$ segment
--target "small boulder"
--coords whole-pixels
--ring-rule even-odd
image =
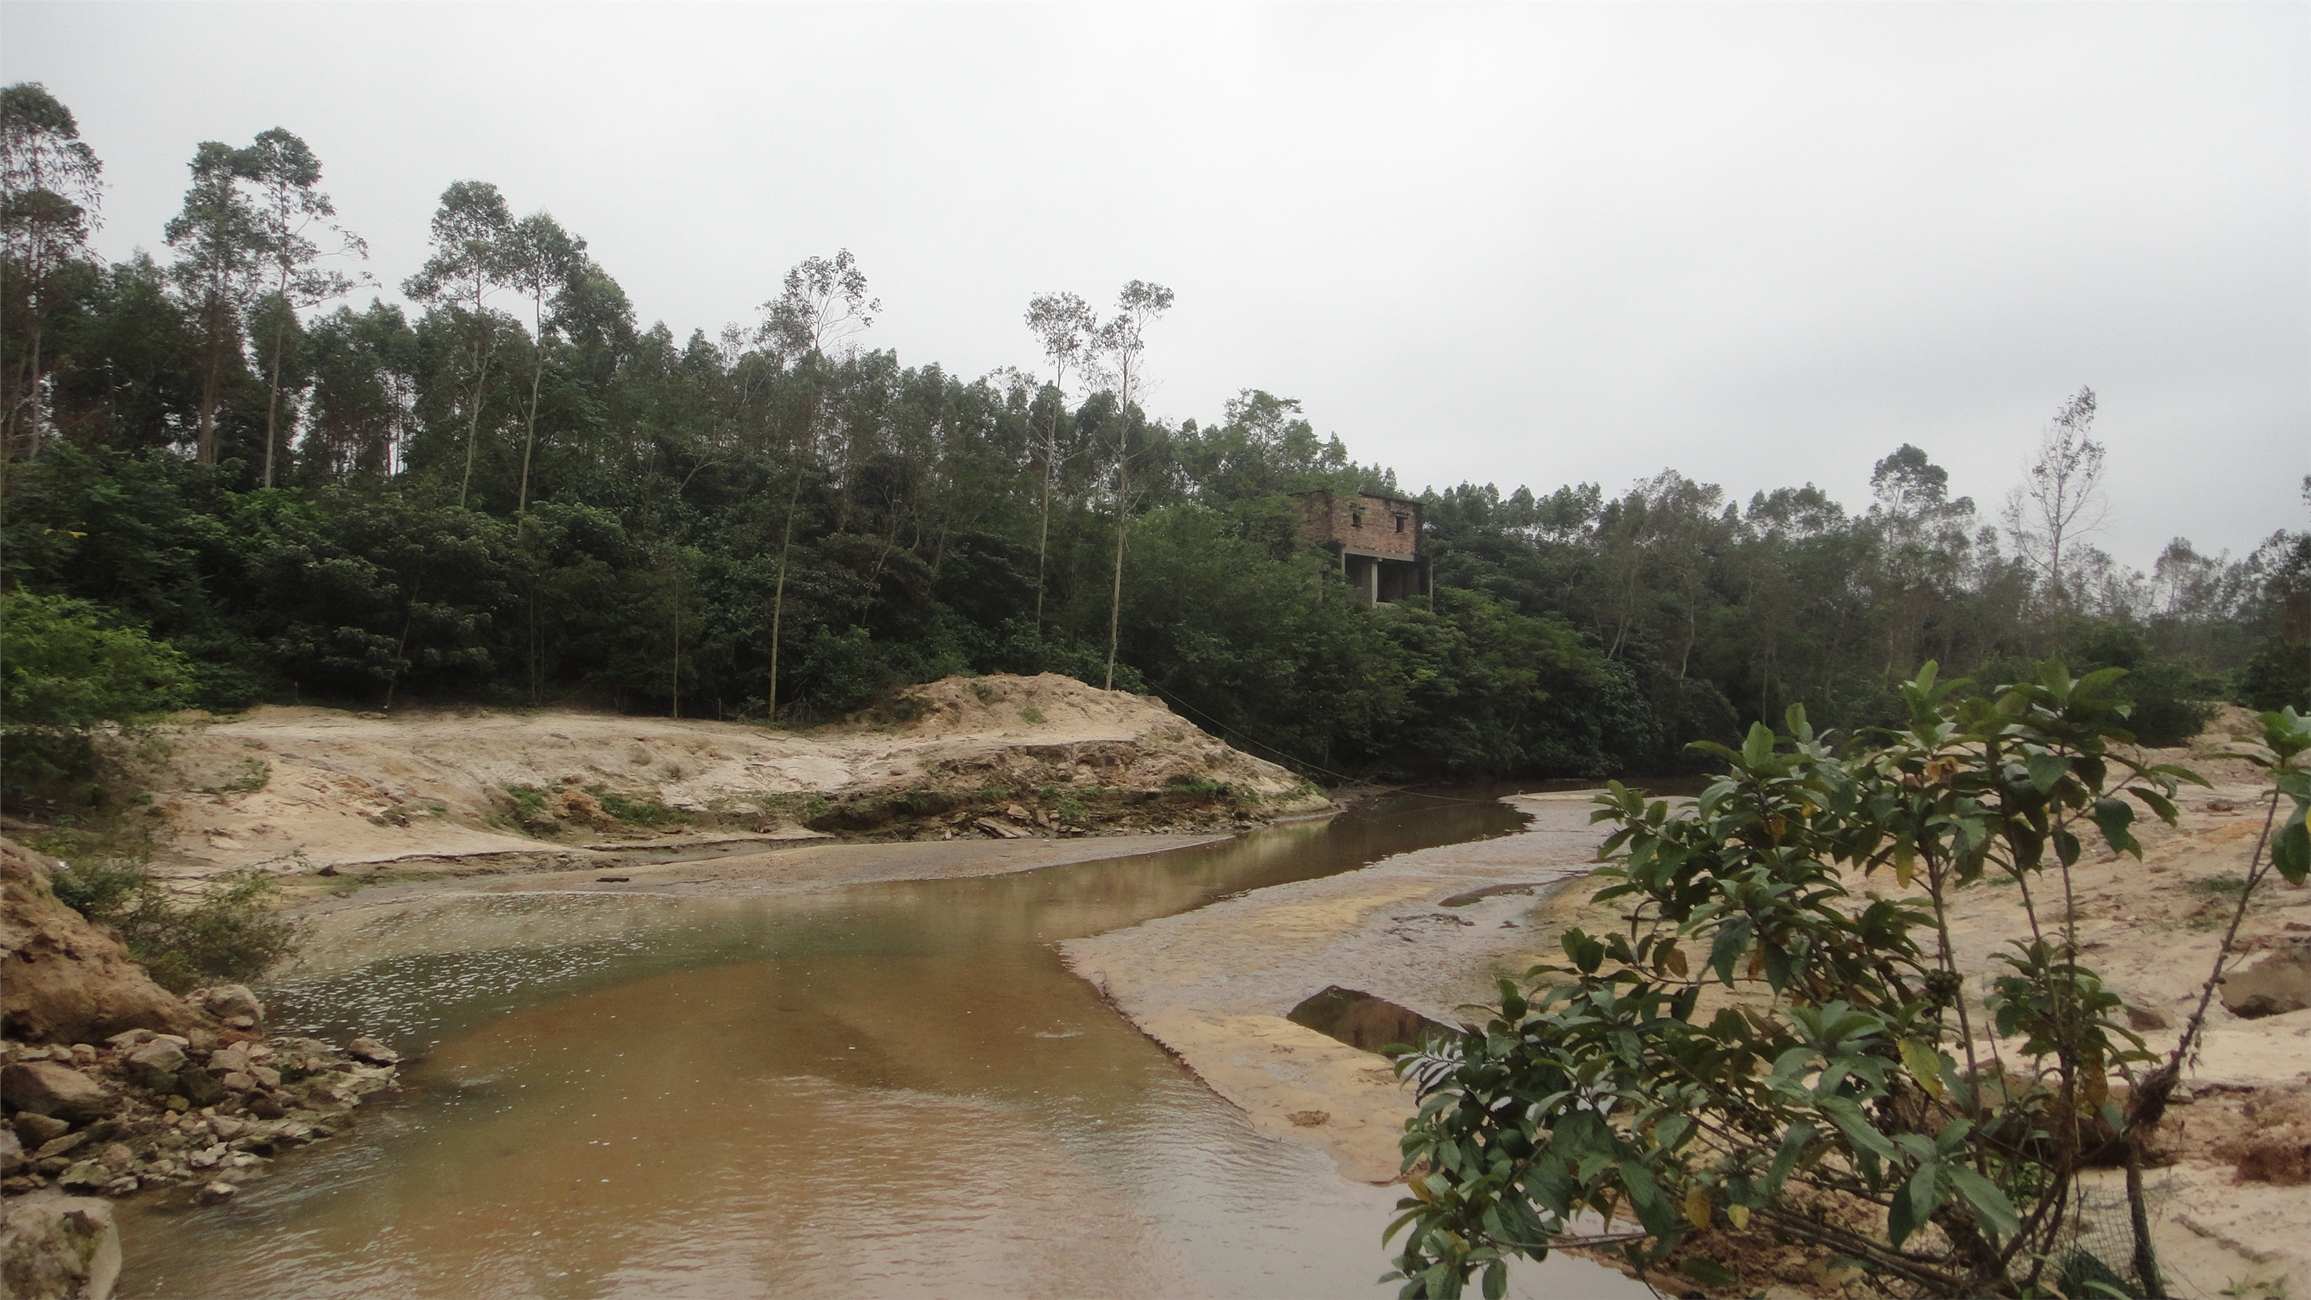
[[[125,1172],[135,1164],[135,1155],[132,1149],[125,1144],[117,1142],[107,1145],[97,1158],[104,1165],[116,1173]]]
[[[357,1059],[379,1065],[392,1065],[400,1060],[398,1053],[373,1039],[364,1037],[352,1039],[346,1051]]]
[[[13,1297],[73,1297],[79,1300],[109,1300],[122,1268],[121,1244],[111,1205],[99,1199],[68,1197],[40,1200],[21,1198],[10,1201],[0,1241],[0,1290]]]
[[[16,1175],[27,1163],[27,1158],[20,1139],[13,1129],[0,1129],[0,1177]]]
[[[223,1088],[231,1092],[246,1093],[257,1087],[257,1080],[250,1074],[244,1071],[231,1071],[224,1074],[219,1082]]]
[[[154,1038],[130,1052],[122,1061],[130,1078],[141,1087],[163,1094],[176,1092],[179,1072],[188,1064],[188,1058],[182,1046],[165,1036]]]
[[[211,1072],[197,1065],[189,1064],[178,1073],[178,1089],[194,1107],[212,1106],[222,1101],[227,1095],[227,1091]]]
[[[9,1065],[0,1071],[0,1092],[20,1111],[72,1119],[93,1119],[109,1110],[111,1099],[103,1087],[81,1071],[50,1061],[26,1061]]]
[[[12,1122],[13,1130],[21,1140],[29,1146],[36,1147],[66,1133],[71,1125],[65,1120],[26,1111],[17,1115]]]
[[[106,1043],[117,1051],[129,1051],[151,1040],[156,1035],[154,1030],[143,1028],[133,1028],[108,1037]]]
[[[58,1179],[59,1185],[69,1191],[99,1191],[117,1175],[97,1160],[89,1159],[75,1163],[65,1170]]]
[[[244,1019],[253,1024],[262,1024],[266,1012],[261,1003],[246,985],[228,984],[214,986],[194,993],[189,1000],[195,1002],[219,1021],[230,1025]]]
[[[202,1187],[199,1193],[199,1202],[204,1205],[216,1205],[232,1200],[238,1189],[232,1184],[221,1181],[212,1181]]]

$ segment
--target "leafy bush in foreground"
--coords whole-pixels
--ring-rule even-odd
[[[2076,1172],[2091,1164],[2126,1163],[2134,1208],[2136,1285],[2161,1293],[2141,1206],[2137,1136],[2155,1122],[2189,1039],[2161,1067],[2116,1017],[2121,1003],[2080,960],[2068,899],[2087,836],[2137,857],[2136,804],[2171,823],[2180,768],[2135,766],[2111,748],[2124,713],[2115,669],[2076,679],[2051,662],[2032,680],[1973,697],[1927,670],[1902,690],[1909,721],[1849,754],[1835,754],[1793,707],[1783,736],[1756,725],[1740,751],[1714,750],[1730,769],[1685,811],[1613,784],[1594,819],[1614,824],[1596,898],[1631,915],[1627,933],[1563,936],[1566,964],[1535,967],[1528,990],[1506,981],[1484,1027],[1400,1057],[1422,1100],[1402,1142],[1411,1195],[1389,1234],[1406,1233],[1397,1266],[1405,1297],[1456,1296],[1478,1272],[1487,1297],[1504,1293],[1507,1258],[1569,1245],[1618,1246],[1638,1269],[1662,1266],[1697,1231],[1759,1227],[1857,1265],[1880,1290],[1911,1295],[2036,1295],[2106,1267],[2062,1247],[2079,1205]],[[1987,999],[1972,1003],[1954,960],[1946,918],[1951,892],[1990,877],[2020,886],[2030,930],[2001,953]],[[2311,731],[2291,713],[2266,715],[2263,754],[2296,812],[2272,840],[2270,868],[2299,881],[2311,864],[2303,823],[2311,786],[2301,762]],[[1851,873],[1888,873],[1911,894],[1854,897]],[[1708,1286],[1737,1281],[1726,1269],[1690,1254],[1678,1268]],[[2021,1052],[2003,1058],[1981,1033],[1984,1014]],[[2126,1110],[2114,1100],[2114,1078],[2134,1084]]]

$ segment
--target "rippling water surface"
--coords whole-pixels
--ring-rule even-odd
[[[1519,820],[1504,804],[1412,797],[1321,822],[1281,825],[1210,846],[982,879],[853,886],[788,897],[499,896],[388,910],[325,944],[311,970],[271,991],[276,1021],[329,1034],[374,1033],[413,1057],[410,1098],[369,1113],[347,1138],[294,1154],[227,1208],[191,1212],[124,1207],[129,1297],[727,1297],[814,1294],[978,1296],[1321,1296],[1374,1294],[1387,1257],[1377,1238],[1397,1192],[1344,1181],[1319,1152],[1260,1134],[1067,972],[1050,943],[1187,909],[1236,891],[1348,870],[1398,851],[1510,832]],[[1580,1265],[1552,1265],[1519,1278],[1528,1293],[1596,1294],[1624,1280]]]

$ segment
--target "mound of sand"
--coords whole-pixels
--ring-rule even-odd
[[[1005,833],[1036,834],[1066,829],[1048,804],[1064,807],[1078,829],[1122,796],[1226,802],[1216,821],[1316,810],[1328,801],[1285,769],[1230,749],[1152,698],[1096,689],[1065,676],[950,678],[906,691],[856,718],[801,734],[744,724],[555,711],[411,710],[389,717],[307,707],[259,707],[230,722],[191,721],[163,735],[165,753],[140,773],[167,825],[155,869],[185,879],[250,868],[287,872],[409,860],[531,855],[651,836],[799,838],[890,823],[894,803],[913,815],[978,813],[989,798]],[[657,812],[634,820],[600,815],[619,802]],[[1184,825],[1155,816],[1131,824]]]

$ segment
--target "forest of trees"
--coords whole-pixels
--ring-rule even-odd
[[[878,305],[849,253],[805,259],[766,298],[759,321],[710,333],[646,326],[580,235],[475,180],[441,194],[428,259],[396,282],[412,308],[355,299],[386,277],[326,197],[320,160],[288,130],[194,148],[183,206],[153,253],[106,265],[88,243],[100,216],[101,162],[48,91],[23,83],[2,90],[5,263],[0,581],[13,599],[71,598],[82,619],[143,632],[182,655],[185,702],[219,710],[278,700],[381,709],[411,702],[574,703],[691,717],[825,721],[900,685],[952,673],[1054,671],[1159,696],[1215,733],[1316,776],[1583,775],[1664,770],[1693,738],[1725,738],[1803,698],[1818,723],[1851,728],[1893,716],[1896,686],[1924,660],[1994,678],[2028,656],[2128,667],[2146,734],[2191,729],[2199,699],[2311,705],[2311,531],[2281,532],[2245,559],[2203,555],[2178,538],[2146,577],[2093,547],[2101,463],[2091,391],[2063,397],[2013,498],[1984,511],[1916,446],[1889,447],[1858,509],[1805,484],[1738,500],[1668,469],[1618,493],[1588,483],[1543,494],[1468,484],[1424,492],[1435,595],[1372,609],[1296,537],[1289,493],[1321,488],[1399,492],[1394,476],[1317,433],[1297,402],[1248,387],[1208,424],[1143,410],[1142,368],[1159,360],[1168,289],[1134,280],[1108,309],[1066,293],[1037,297],[1010,330],[1037,366],[966,378],[872,345]]]

